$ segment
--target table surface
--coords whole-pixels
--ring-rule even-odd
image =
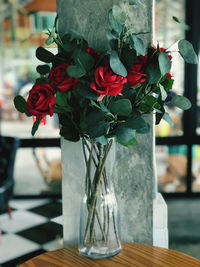
[[[68,247],[61,249],[45,253],[38,256],[24,263],[20,267],[57,267],[64,266],[62,267],[79,266],[103,266],[108,267],[112,266],[115,267],[120,266],[143,267],[183,267],[200,267],[200,261],[194,258],[176,251],[168,249],[151,246],[152,245],[133,243],[122,243],[122,252],[116,256],[108,259],[95,260],[89,259],[80,255],[76,247]]]

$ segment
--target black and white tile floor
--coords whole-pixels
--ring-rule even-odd
[[[10,205],[13,211],[10,218],[7,212],[0,215],[0,229],[2,233],[0,243],[0,267],[14,267],[33,257],[42,253],[63,247],[62,232],[62,205],[60,200],[43,199],[37,200],[18,200],[11,200]]]

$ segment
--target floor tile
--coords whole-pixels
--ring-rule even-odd
[[[57,202],[58,201],[52,201],[52,202],[35,208],[31,209],[30,210],[30,211],[41,215],[49,218],[54,218],[54,217],[62,215],[62,204]]]
[[[31,200],[23,199],[24,200],[18,199],[13,199],[9,201],[9,203],[11,207],[12,208],[20,210],[24,210],[31,209],[36,207],[41,206],[50,202],[52,200],[48,199],[29,199]]]
[[[56,223],[50,222],[48,222],[26,230],[17,233],[17,234],[33,241],[40,244],[44,244],[57,238],[62,238],[63,233],[62,226]]]
[[[56,238],[55,240],[48,242],[42,245],[42,248],[47,251],[50,251],[58,249],[63,248],[64,244],[63,243],[63,239],[61,238]]]
[[[14,266],[18,267],[18,265],[23,263],[28,260],[41,254],[46,252],[45,250],[41,249],[35,251],[22,256],[15,259],[7,262],[3,264],[2,263],[2,267],[16,267]]]
[[[19,257],[23,255],[35,251],[33,250],[37,250],[40,248],[39,244],[36,243],[26,239],[20,236],[13,234],[6,234],[2,236],[2,237],[0,245],[0,264],[14,259]]]
[[[48,219],[47,218],[31,212],[29,211],[17,210],[13,212],[12,213],[12,219],[9,218],[8,214],[6,214],[0,215],[0,226],[2,230],[8,233],[15,233],[22,230],[29,228],[30,228],[39,224],[45,223]]]
[[[63,216],[62,215],[57,217],[56,217],[50,220],[53,222],[57,223],[61,225],[63,225]]]

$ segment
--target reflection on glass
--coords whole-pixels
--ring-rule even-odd
[[[200,192],[200,145],[193,145],[192,150],[192,191],[196,192]]]
[[[182,192],[186,191],[186,187],[187,165],[187,146],[183,145],[176,145],[174,146],[156,146],[156,160],[157,164],[158,184],[158,188],[159,192]]]
[[[14,176],[15,183],[14,190],[14,195],[29,195],[56,194],[61,193],[61,152],[60,148],[35,148],[37,149],[28,148],[22,149],[18,149],[15,163]]]
[[[174,77],[175,81],[172,88],[172,93],[182,95],[184,90],[184,62],[177,51],[178,49],[175,43],[177,39],[183,39],[185,34],[184,16],[185,6],[185,0],[179,0],[175,1],[173,0],[155,0],[155,40],[159,43],[160,47],[169,48],[168,50],[171,51],[172,59],[172,70],[171,72]],[[168,107],[165,111],[169,113],[173,120],[175,125],[173,127],[164,122],[156,126],[156,135],[161,137],[170,136],[181,135],[183,134],[182,125],[182,111],[175,107]],[[172,18],[173,16],[177,17],[183,23],[179,23],[175,22]],[[170,45],[174,44],[173,46]]]

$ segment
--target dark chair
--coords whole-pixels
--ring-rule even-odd
[[[13,175],[15,158],[17,149],[19,147],[20,141],[19,139],[11,137],[8,137],[0,136],[0,214],[8,209],[8,202],[10,198],[11,198],[13,194],[14,180]]]

